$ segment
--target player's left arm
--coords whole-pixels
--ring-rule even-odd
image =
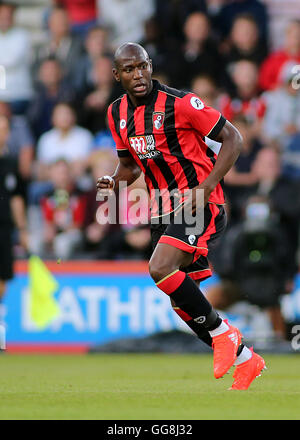
[[[207,178],[202,182],[201,186],[205,191],[205,202],[207,202],[211,193],[232,167],[236,161],[242,149],[242,137],[240,133],[227,119],[224,125],[214,140],[221,143],[222,145],[213,168],[211,172]]]
[[[197,131],[203,138],[207,137],[222,144],[218,156],[211,172],[203,182],[192,190],[192,193],[188,203],[191,207],[193,214],[197,204],[197,189],[204,189],[204,206],[207,204],[211,194],[216,187],[235,163],[242,149],[242,137],[238,130],[228,121],[222,116],[220,112],[213,108],[206,106],[204,102],[194,94],[188,94],[185,98],[181,100],[180,109],[183,115],[183,123],[187,124],[185,128],[191,128]]]

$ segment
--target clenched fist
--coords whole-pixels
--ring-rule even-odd
[[[98,196],[102,198],[102,197],[106,197],[112,194],[112,192],[115,186],[115,182],[113,178],[110,176],[101,176],[97,181],[97,186],[96,184],[97,192],[97,198],[98,200]]]

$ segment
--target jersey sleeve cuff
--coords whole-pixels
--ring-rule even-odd
[[[211,140],[215,140],[218,135],[224,126],[226,122],[226,119],[221,115],[218,121],[209,133],[208,135],[207,133],[207,137],[211,139]]]
[[[117,153],[118,157],[126,157],[130,156],[131,153],[130,153],[128,149],[123,149],[121,150],[117,150]]]

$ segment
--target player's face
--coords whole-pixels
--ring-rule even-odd
[[[151,90],[152,86],[152,63],[144,53],[141,53],[134,55],[119,59],[118,68],[113,70],[114,75],[118,82],[120,81],[125,90],[129,93],[130,96],[138,100],[148,95]]]

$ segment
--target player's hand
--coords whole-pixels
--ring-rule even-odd
[[[115,182],[113,178],[110,176],[101,176],[97,181],[96,187],[97,189],[97,197],[98,195],[101,197],[107,197],[113,193],[113,190],[115,186]]]

